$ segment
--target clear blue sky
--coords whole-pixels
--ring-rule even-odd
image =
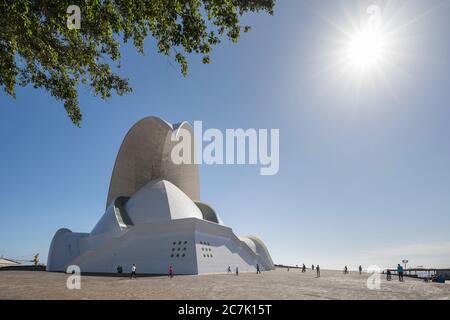
[[[287,264],[320,264],[324,267],[341,268],[346,263],[353,269],[359,264],[393,265],[407,257],[413,265],[430,265],[450,267],[450,125],[450,36],[450,1],[285,1],[279,0],[273,17],[262,14],[249,16],[243,20],[252,26],[252,32],[243,36],[238,44],[224,43],[213,52],[211,65],[202,65],[199,57],[190,57],[190,74],[186,79],[168,58],[157,54],[152,40],[148,39],[145,56],[141,56],[130,46],[123,47],[122,74],[130,78],[134,93],[105,102],[90,95],[90,89],[80,88],[80,103],[85,116],[82,128],[76,128],[69,121],[62,106],[45,92],[31,88],[17,88],[17,100],[0,93],[0,255],[15,257],[39,252],[45,262],[50,242],[57,229],[67,227],[73,231],[89,232],[103,213],[111,174],[117,151],[126,132],[135,122],[146,116],[155,115],[172,122],[202,120],[205,128],[280,128],[280,172],[274,176],[260,176],[258,166],[201,166],[201,191],[203,200],[213,205],[226,224],[232,227],[237,235],[254,234],[265,240],[275,262]],[[339,26],[345,26],[349,16],[356,20],[370,3],[376,3],[391,13],[392,25],[402,26],[393,45],[397,53],[389,62],[391,66],[383,71],[385,83],[375,79],[371,86],[366,79],[358,82],[349,76],[337,77],[338,69],[325,67],[334,63],[333,51],[340,38]]]

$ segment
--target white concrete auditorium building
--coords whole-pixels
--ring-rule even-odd
[[[125,273],[130,272],[132,264],[136,264],[138,273],[145,274],[167,274],[169,266],[173,266],[175,274],[192,274],[225,273],[229,266],[234,273],[236,266],[240,272],[255,272],[257,263],[262,270],[273,270],[274,265],[266,247],[261,240],[253,236],[237,237],[230,227],[226,226],[211,206],[200,200],[199,172],[197,164],[187,164],[175,165],[171,160],[171,150],[176,142],[172,142],[171,135],[176,133],[182,128],[190,131],[194,142],[191,126],[185,122],[173,125],[155,117],[149,117],[141,120],[132,127],[126,136],[120,148],[113,171],[108,194],[106,211],[90,233],[77,233],[64,228],[57,231],[51,243],[48,256],[47,271],[65,271],[69,265],[77,265],[84,272],[116,273],[119,265]],[[195,142],[191,154],[195,156]]]

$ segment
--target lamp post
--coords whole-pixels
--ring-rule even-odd
[[[406,274],[407,264],[407,263],[410,261],[405,259],[403,260],[402,261],[403,265],[404,263],[405,271],[404,271]]]

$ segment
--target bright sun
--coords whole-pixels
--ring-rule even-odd
[[[360,93],[377,93],[382,91],[387,94],[397,95],[394,85],[412,78],[413,62],[420,58],[416,55],[427,48],[421,48],[418,40],[429,31],[428,23],[425,19],[443,5],[442,0],[433,4],[419,4],[406,8],[406,6],[395,1],[361,0],[352,2],[350,7],[339,2],[336,6],[330,2],[330,6],[316,13],[325,23],[323,30],[317,38],[320,43],[318,49],[319,53],[315,53],[315,70],[314,75],[318,79],[318,88],[326,87],[338,97],[355,98],[355,103],[366,97]],[[373,4],[365,8],[366,2],[385,3],[383,7]]]
[[[368,69],[375,67],[383,58],[386,42],[384,36],[380,31],[368,28],[368,29],[362,31],[358,31],[350,38],[346,54],[349,62],[353,67],[362,71]]]

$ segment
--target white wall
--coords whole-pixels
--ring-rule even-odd
[[[112,233],[89,237],[84,234],[65,232],[55,237],[56,241],[52,255],[54,260],[49,266],[48,271],[62,271],[70,264],[78,265],[82,272],[97,272],[116,273],[118,264],[122,266],[125,274],[130,272],[132,264],[136,264],[138,273],[153,274],[167,274],[169,266],[172,265],[176,274],[226,273],[229,265],[234,273],[236,266],[240,272],[256,272],[256,262],[263,266],[260,256],[256,254],[242,241],[235,236],[230,228],[206,221],[192,218],[162,222],[142,224],[128,228],[119,233]],[[211,255],[206,258],[202,255]],[[70,243],[71,249],[67,249]],[[79,256],[73,255],[78,252]]]

